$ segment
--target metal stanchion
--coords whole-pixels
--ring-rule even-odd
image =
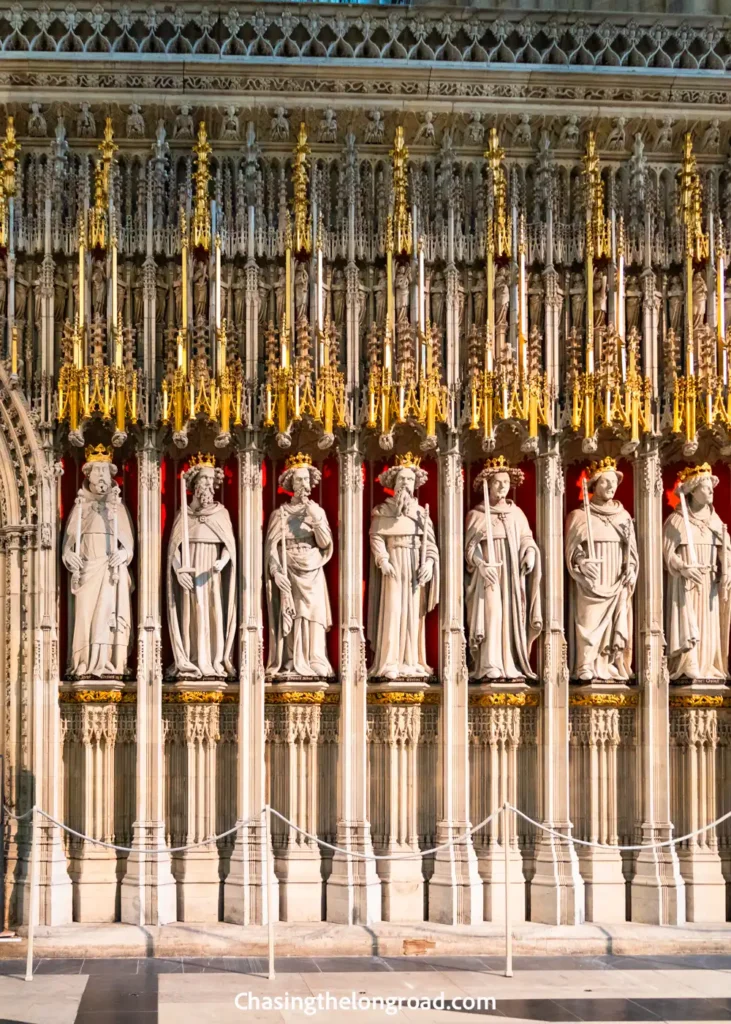
[[[504,881],[505,891],[505,977],[513,977],[512,956],[512,932],[511,909],[510,862],[510,826],[509,805],[505,801],[503,808]]]
[[[267,804],[264,809],[264,856],[266,861],[267,911],[268,933],[268,980],[273,981],[275,977],[274,948],[274,888],[273,853],[271,819],[271,807]]]
[[[38,871],[39,865],[38,844],[37,812],[34,805],[31,817],[31,852],[29,882],[30,886],[29,901],[28,938],[25,981],[28,982],[33,980],[33,955],[35,922],[38,915]]]

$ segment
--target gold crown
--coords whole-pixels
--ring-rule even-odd
[[[189,467],[198,469],[203,468],[216,468],[216,462],[215,457],[211,454],[205,454],[199,452],[197,456],[195,455],[191,456],[189,463]]]
[[[592,479],[605,473],[610,472],[617,474],[617,464],[614,458],[608,456],[597,462],[592,462],[587,469],[587,478]]]
[[[298,453],[287,458],[285,465],[285,471],[302,468],[312,468],[312,460],[310,456],[299,451]]]
[[[401,469],[417,469],[420,467],[421,457],[414,456],[410,451],[404,455],[397,455],[395,461],[395,466]]]
[[[694,466],[687,466],[680,470],[677,481],[681,484],[685,483],[689,480],[705,476],[713,476],[711,466],[707,463]]]
[[[85,451],[85,458],[87,463],[104,463],[111,464],[113,461],[113,452],[112,447],[108,448],[102,444],[95,446],[88,446]]]
[[[490,473],[501,472],[501,471],[508,472],[513,468],[507,459],[502,455],[486,460],[484,470]]]

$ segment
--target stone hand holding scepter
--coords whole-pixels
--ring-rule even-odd
[[[586,477],[582,478],[582,492],[583,504],[586,520],[586,532],[587,556],[581,560],[581,570],[584,576],[592,583],[596,583],[599,577],[599,566],[602,560],[597,558],[594,544],[591,514],[591,509],[588,492]]]

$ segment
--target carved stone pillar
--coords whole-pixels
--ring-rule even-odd
[[[543,561],[543,581],[544,633],[539,658],[539,674],[543,684],[540,744],[543,824],[565,834],[570,833],[568,763],[568,697],[569,683],[564,632],[564,553],[563,516],[564,476],[557,443],[552,439],[538,458],[537,475],[537,537]],[[531,883],[531,920],[551,924],[576,924],[584,922],[584,888],[574,846],[542,830],[536,838],[535,873]]]
[[[167,813],[168,826],[172,847],[179,847],[198,842],[216,834],[216,765],[219,734],[219,706],[213,703],[170,704],[164,707],[165,730]],[[177,885],[177,916],[180,921],[209,922],[219,920],[219,858],[216,844],[207,844],[173,855],[172,869]]]
[[[321,710],[318,704],[267,705],[268,735],[268,761],[271,804],[291,821],[312,835],[317,835],[318,819],[318,744]],[[272,826],[277,875],[279,882],[280,919],[284,921],[322,921],[323,887],[319,845],[277,818],[273,818]]]
[[[418,704],[380,703],[384,699],[400,699],[397,693],[372,694],[379,702],[369,707],[368,721],[370,765],[370,815],[372,823],[374,848],[379,855],[398,855],[419,854],[417,811],[418,776],[417,759],[421,710]],[[424,884],[421,858],[377,862],[377,868],[382,884],[383,921],[424,921]]]
[[[731,776],[731,708],[725,707],[718,711],[717,716],[718,746],[718,754],[716,780],[716,794],[717,806],[725,811],[727,806],[724,802],[727,798],[728,786],[728,780]],[[726,900],[727,909],[731,901],[731,819],[727,819],[717,827],[717,837],[723,873],[727,885]]]
[[[677,834],[684,835],[712,822],[718,816],[716,796],[716,762],[718,743],[717,711],[714,707],[673,707],[670,712],[670,765],[673,820]],[[687,920],[694,922],[726,922],[726,891],[715,828],[683,842],[677,849],[681,873],[685,882]]]
[[[118,711],[116,704],[63,704],[62,711],[66,725],[64,746],[65,820],[70,827],[94,839],[109,843],[115,843],[114,774]],[[69,842],[69,871],[73,886],[73,917],[78,922],[114,922],[116,918],[118,858],[114,851],[71,836]]]
[[[507,801],[522,808],[518,795],[518,752],[521,740],[521,708],[510,706],[475,706],[470,707],[470,752],[472,819],[475,824],[496,811]],[[485,921],[504,922],[505,842],[509,844],[508,855],[512,918],[514,922],[525,921],[526,892],[522,858],[518,844],[517,822],[508,821],[505,815],[501,815],[475,834],[474,840],[480,874],[483,881]],[[488,698],[504,696],[488,694]]]
[[[340,672],[341,690],[337,796],[338,818],[335,844],[340,848],[366,854],[373,854],[370,824],[368,820],[367,777],[367,679],[362,601],[363,559],[363,459],[354,435],[350,435],[339,454],[339,554]],[[333,856],[331,873],[327,881],[327,921],[367,925],[381,919],[381,888],[374,861],[349,857],[336,852]]]
[[[439,805],[436,837],[437,845],[462,837],[469,828],[470,795],[468,721],[468,682],[464,630],[463,533],[464,529],[462,461],[458,437],[451,433],[448,442],[439,457],[439,528],[438,541],[443,571],[439,609],[440,645],[440,674],[442,686],[438,777]],[[483,920],[483,895],[474,846],[471,838],[435,853],[434,871],[429,884],[429,921],[452,924],[474,924]]]
[[[645,845],[669,840],[672,835],[669,800],[669,681],[664,655],[662,572],[662,477],[657,443],[649,442],[638,454],[634,475],[635,516],[639,553],[639,572],[637,588],[637,635],[640,639],[635,656],[641,703],[640,708],[641,794],[635,842]],[[670,846],[657,850],[638,851],[635,861],[635,872],[631,885],[631,920],[653,924],[679,924],[685,922],[685,893],[675,848]]]
[[[139,453],[138,560],[137,764],[136,769],[136,816],[133,828],[133,852],[129,854],[121,895],[121,921],[140,925],[169,923],[176,920],[176,891],[169,854],[161,851],[165,850],[162,693],[161,588],[162,565],[160,543],[160,501],[160,456],[148,438]]]
[[[617,752],[620,739],[618,707],[600,706],[573,706],[570,711],[570,809],[576,837],[589,842],[618,846],[617,789]],[[577,851],[586,893],[586,918],[592,922],[625,921],[625,884],[622,872],[622,858],[618,851],[578,846]],[[589,701],[595,695],[587,695]]]
[[[241,924],[262,924],[268,921],[268,903],[265,880],[262,876],[262,848],[264,833],[260,813],[266,802],[265,769],[265,723],[264,706],[265,680],[263,659],[261,598],[262,590],[262,489],[261,478],[263,455],[256,436],[251,432],[239,454],[239,520],[238,529],[240,616],[240,641],[237,804],[237,830],[224,890],[224,920]],[[278,908],[278,894],[274,893],[273,906]]]

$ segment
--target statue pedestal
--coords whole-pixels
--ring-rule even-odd
[[[69,872],[73,887],[73,920],[82,923],[112,923],[116,921],[117,899],[117,875],[118,859],[115,852],[85,841],[80,842],[70,851],[69,862]]]
[[[393,681],[378,680],[369,687],[367,696],[370,776],[370,817],[375,852],[379,855],[398,856],[399,860],[375,862],[382,885],[382,915],[384,921],[422,921],[424,916],[424,882],[418,837],[417,808],[417,760],[421,721],[421,705],[426,684],[424,680],[410,678]]]

